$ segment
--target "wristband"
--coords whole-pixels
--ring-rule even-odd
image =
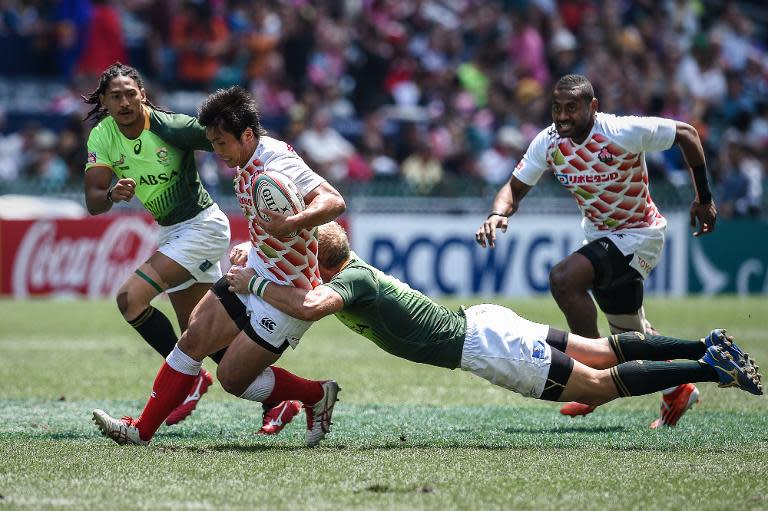
[[[267,285],[269,281],[257,275],[251,276],[248,286],[249,292],[258,296],[262,297]]]
[[[112,194],[114,187],[110,187],[106,195],[107,199],[110,203],[114,203],[114,201],[112,198]]]
[[[700,204],[708,204],[712,202],[712,197],[707,178],[707,172],[705,164],[701,164],[691,168],[695,187],[698,195]]]
[[[699,194],[699,203],[704,205],[709,204],[712,202],[712,197],[711,192],[707,190],[708,191],[700,191]]]
[[[490,219],[493,216],[501,216],[509,218],[508,217],[508,215],[506,215],[496,212],[491,212],[486,218],[486,219]]]

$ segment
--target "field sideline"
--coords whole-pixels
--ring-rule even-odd
[[[702,384],[702,401],[674,430],[652,431],[646,427],[658,412],[658,395],[613,402],[588,417],[574,420],[558,415],[558,405],[524,399],[465,373],[423,366],[396,359],[328,317],[311,328],[297,351],[286,353],[280,364],[304,376],[336,379],[343,389],[330,436],[316,450],[303,447],[303,416],[277,437],[254,436],[260,424],[260,406],[227,395],[215,384],[192,417],[177,427],[161,429],[148,448],[120,447],[100,436],[90,420],[90,410],[100,406],[114,415],[139,413],[161,360],[121,319],[112,301],[0,301],[0,509],[300,509],[683,509],[768,509],[768,398]],[[768,371],[768,300],[761,296],[647,300],[646,310],[654,325],[666,334],[697,339],[716,327],[725,327]],[[490,300],[508,305],[527,318],[565,328],[565,321],[549,297],[526,300]],[[169,303],[159,300],[158,306],[169,312]]]

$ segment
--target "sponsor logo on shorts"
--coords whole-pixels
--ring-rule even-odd
[[[88,164],[95,164],[97,161],[97,153],[95,152],[88,152],[87,161]]]
[[[631,265],[640,271],[643,275],[648,276],[652,269],[653,269],[650,263],[645,259],[637,254],[635,254]]]
[[[267,317],[263,317],[260,321],[261,326],[270,332],[273,332],[276,326],[276,324],[271,318]]]
[[[545,347],[543,342],[537,340],[534,342],[532,356],[534,358],[541,359],[545,359]]]
[[[206,271],[213,266],[213,263],[211,261],[207,260],[204,261],[204,262],[199,265],[199,269],[204,272]]]

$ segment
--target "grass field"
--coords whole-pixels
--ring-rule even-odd
[[[260,407],[225,394],[218,385],[212,387],[193,416],[179,426],[161,429],[149,447],[121,447],[100,436],[90,420],[91,410],[98,406],[115,415],[136,414],[145,401],[161,359],[121,320],[112,302],[0,300],[0,509],[188,509],[192,510],[287,509],[768,509],[768,400],[733,389],[719,389],[713,384],[702,384],[702,402],[673,429],[653,432],[646,427],[658,412],[658,395],[613,402],[586,418],[570,419],[557,414],[558,405],[521,398],[465,373],[434,368],[395,359],[329,317],[312,327],[297,351],[285,354],[280,365],[310,378],[335,378],[344,389],[334,417],[334,430],[318,449],[305,449],[303,416],[277,437],[254,436],[260,424]],[[646,308],[650,319],[666,334],[692,338],[703,337],[711,328],[723,326],[768,369],[768,299],[756,298],[649,299]],[[519,301],[500,301],[530,319],[565,328],[564,320],[550,298]]]

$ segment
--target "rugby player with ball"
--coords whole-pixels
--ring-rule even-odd
[[[265,415],[265,424],[275,433],[296,414],[296,402],[303,404],[307,414],[306,444],[316,446],[328,432],[339,388],[335,381],[315,381],[302,378],[274,365],[288,346],[295,347],[312,322],[296,319],[266,303],[254,288],[250,293],[235,294],[223,277],[206,294],[192,313],[189,326],[157,374],[150,397],[139,417],[117,419],[98,409],[93,411],[93,418],[102,433],[120,444],[147,444],[168,414],[185,399],[206,355],[229,346],[216,374],[224,390],[245,399],[275,405],[273,417],[278,423],[268,423],[269,413]],[[228,166],[239,168],[234,181],[235,193],[249,223],[250,242],[233,248],[231,273],[236,274],[246,268],[265,280],[310,291],[321,283],[317,257],[316,227],[337,218],[347,207],[337,190],[309,168],[288,143],[267,136],[261,125],[256,101],[241,87],[233,87],[210,94],[201,107],[198,117],[215,152]]]

